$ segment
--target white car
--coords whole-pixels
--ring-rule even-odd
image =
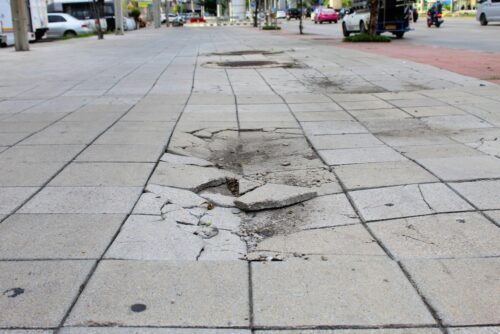
[[[476,18],[480,23],[481,25],[486,26],[490,22],[496,22],[494,21],[500,22],[500,0],[479,0],[478,3]]]
[[[123,19],[124,31],[128,31],[135,30],[137,29],[137,25],[134,19],[128,17],[124,17]]]
[[[60,13],[48,13],[48,28],[47,37],[53,38],[70,37],[74,37],[78,35],[87,34],[93,32],[92,28],[88,22],[79,20],[68,14]]]
[[[360,11],[355,10],[346,14],[343,19],[342,26],[343,34],[346,38],[352,33],[362,33],[367,32],[368,28],[369,18],[370,20],[370,14],[368,9],[358,10]]]

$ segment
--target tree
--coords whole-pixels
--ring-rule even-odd
[[[379,4],[379,0],[367,0],[367,3],[369,7],[370,11],[370,17],[368,29],[368,33],[373,36],[374,35],[376,35],[377,31],[378,14]]]

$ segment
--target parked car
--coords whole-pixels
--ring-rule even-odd
[[[290,8],[292,9],[288,9],[286,15],[286,19],[289,20],[293,18],[298,19],[300,19],[301,15],[301,13],[299,9],[295,8]]]
[[[279,19],[285,19],[286,17],[286,11],[282,10],[278,10],[276,13],[276,18]]]
[[[74,37],[78,35],[87,34],[93,32],[93,29],[90,24],[86,21],[79,20],[68,14],[60,13],[48,13],[48,29],[47,36],[53,38],[70,37]]]
[[[486,26],[490,22],[500,22],[500,0],[478,0],[478,6],[477,11],[476,18],[480,23],[481,25]]]
[[[123,19],[124,31],[136,30],[137,29],[137,25],[134,19],[128,17],[124,17]]]
[[[339,19],[339,15],[338,14],[335,10],[328,8],[322,8],[322,10],[321,8],[316,16],[315,14],[314,22],[315,24],[319,23],[322,24],[323,22],[327,22],[331,23],[333,22],[337,23]]]

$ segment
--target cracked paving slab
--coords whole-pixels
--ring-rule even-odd
[[[358,209],[361,214],[367,221],[415,216],[444,212],[462,211],[473,210],[471,206],[457,195],[444,184],[440,183],[432,183],[430,184],[425,184],[407,185],[391,187],[352,191],[349,193]]]

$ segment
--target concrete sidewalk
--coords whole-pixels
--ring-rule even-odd
[[[487,334],[500,332],[500,144],[500,86],[423,65],[245,28],[141,30],[122,37],[107,36],[105,41],[83,39],[32,46],[33,52],[19,54],[7,48],[0,52],[0,333],[110,333],[418,333]],[[254,211],[252,207],[266,206],[265,210]]]

